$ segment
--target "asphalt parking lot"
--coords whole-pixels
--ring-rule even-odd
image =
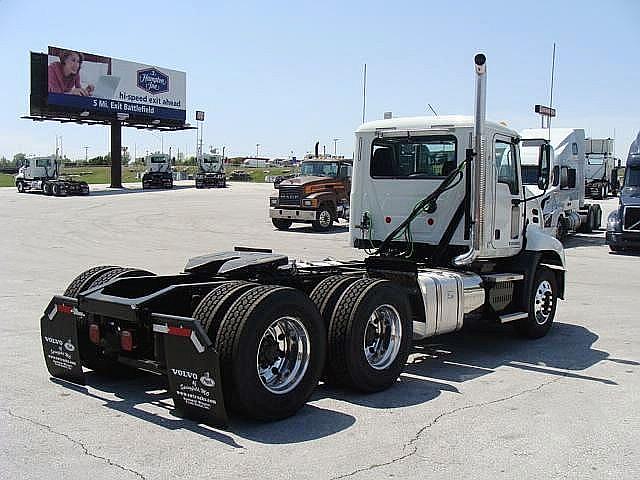
[[[53,198],[35,194],[19,194],[12,188],[0,188],[1,224],[0,290],[2,351],[0,365],[4,381],[0,389],[0,479],[130,479],[349,478],[443,478],[530,479],[640,478],[640,328],[639,324],[640,256],[608,253],[603,231],[570,237],[565,251],[568,267],[566,301],[559,303],[555,326],[547,337],[537,341],[522,340],[509,328],[473,328],[418,344],[398,384],[385,392],[367,396],[320,386],[306,407],[289,420],[263,424],[234,418],[226,431],[172,416],[172,402],[160,377],[150,376],[116,382],[89,374],[86,389],[51,380],[44,365],[38,321],[52,294],[60,293],[79,272],[98,264],[138,266],[160,274],[178,273],[191,256],[231,249],[236,245],[270,248],[303,260],[363,257],[349,247],[346,224],[322,235],[303,225],[282,233],[273,228],[267,216],[269,184],[234,184],[223,190],[197,190],[183,185],[171,191],[113,190],[94,188],[90,197]],[[603,224],[617,202],[616,198],[603,201]]]

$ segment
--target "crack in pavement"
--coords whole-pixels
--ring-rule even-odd
[[[418,446],[416,444],[424,432],[436,424],[443,418],[457,413],[466,410],[490,405],[507,401],[525,394],[532,393],[541,389],[546,386],[562,380],[562,378],[557,378],[541,384],[533,388],[524,390],[509,396],[486,402],[478,403],[456,408],[442,413],[434,418],[431,422],[419,429],[415,435],[407,442],[402,446],[402,451],[406,451],[411,446],[411,450],[384,463],[374,464],[355,470],[349,473],[331,478],[331,480],[337,480],[349,477],[364,472],[394,464],[402,461],[416,454],[418,450]]]
[[[142,480],[146,480],[146,477],[136,471],[116,463],[110,459],[90,452],[86,446],[81,442],[64,433],[56,431],[50,426],[39,422],[24,416],[18,415],[11,411],[11,409],[7,409],[6,412],[12,417],[17,418],[43,428],[56,435],[64,437],[72,443],[82,448],[84,454],[107,463],[108,465],[116,467],[124,471],[132,473]]]

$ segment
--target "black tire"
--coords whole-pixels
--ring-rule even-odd
[[[315,231],[320,232],[325,232],[330,230],[333,226],[335,215],[334,211],[329,205],[324,204],[319,207],[316,217],[318,219],[312,222],[312,227]]]
[[[24,184],[25,183],[19,180],[19,181],[16,182],[16,187],[18,192],[21,193],[25,193],[26,191],[26,189]]]
[[[568,229],[566,223],[562,217],[560,217],[557,224],[556,231],[556,235],[555,235],[558,240],[563,243],[566,239],[568,233]]]
[[[43,193],[48,196],[52,196],[53,194],[52,186],[50,183],[46,182],[45,182],[43,186]]]
[[[88,196],[90,193],[90,191],[88,183],[84,182],[80,182],[81,195],[84,196]]]
[[[54,184],[53,187],[53,195],[59,197],[65,196],[67,195],[66,190],[62,188],[62,186],[58,184]]]
[[[528,318],[516,322],[515,325],[518,331],[523,335],[529,338],[534,339],[540,338],[546,335],[552,325],[557,305],[558,292],[557,281],[553,272],[547,268],[542,267],[538,267],[531,290],[529,302]]]
[[[200,302],[194,311],[192,317],[200,322],[211,340],[214,341],[220,324],[225,314],[238,297],[247,291],[260,285],[258,284],[240,280],[226,282],[210,291]]]
[[[595,205],[591,208],[593,208],[594,214],[594,218],[593,229],[598,231],[601,227],[602,219],[602,210],[600,206],[601,205]]]
[[[593,229],[594,221],[594,210],[590,207],[589,207],[585,224],[582,227],[582,232],[587,233],[592,233]]]
[[[101,347],[91,342],[89,338],[89,326],[87,322],[79,323],[78,334],[79,352],[83,365],[101,375],[110,376],[129,376],[136,370],[117,362],[117,360],[103,354]],[[69,291],[76,290],[75,296],[86,289],[98,287],[113,279],[122,277],[154,275],[153,273],[143,270],[132,268],[107,266],[103,267],[95,267],[78,276],[66,290]]]
[[[323,369],[326,352],[326,332],[316,307],[304,293],[293,288],[272,286],[259,286],[244,293],[237,299],[226,313],[216,335],[215,347],[219,355],[222,380],[226,404],[231,410],[259,420],[277,420],[293,415],[306,403],[317,384]],[[258,372],[259,362],[263,362],[263,352],[258,349],[273,323],[284,318],[291,318],[304,328],[309,347],[304,356],[305,350],[297,350],[302,358],[307,358],[306,369],[299,369],[298,381],[292,385],[290,390],[275,393],[266,386]],[[272,357],[276,359],[286,358],[272,351]],[[298,339],[302,339],[305,335],[299,334]],[[276,348],[280,349],[279,343],[275,342]]]
[[[288,230],[291,226],[293,222],[291,221],[293,220],[274,218],[272,218],[272,224],[279,230]]]
[[[615,245],[610,244],[609,247],[611,252],[619,252],[623,250],[623,248]]]
[[[328,382],[335,385],[352,388],[365,392],[374,392],[384,390],[395,383],[406,362],[413,336],[411,309],[407,294],[388,280],[366,278],[357,281],[345,290],[334,310],[328,330],[328,343],[327,374]],[[363,348],[367,337],[372,331],[367,328],[376,309],[385,307],[388,312],[393,311],[387,307],[392,307],[399,318],[398,322],[400,339],[385,361],[374,366],[366,356]]]
[[[310,295],[310,298],[317,307],[325,323],[327,330],[330,323],[332,314],[339,299],[346,289],[361,277],[356,276],[336,275],[327,278],[320,282],[313,290]]]
[[[64,292],[64,296],[75,297],[82,291],[88,288],[95,279],[107,271],[118,268],[120,268],[115,266],[97,266],[83,272],[74,279],[69,285]]]

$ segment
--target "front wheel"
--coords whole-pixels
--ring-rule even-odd
[[[558,292],[557,281],[553,272],[548,269],[543,267],[539,267],[535,275],[534,280],[530,294],[528,317],[516,323],[516,327],[520,333],[529,338],[536,339],[545,336],[551,327],[554,319],[557,304]]]
[[[288,230],[291,226],[293,222],[291,220],[285,219],[276,218],[272,218],[272,224],[279,230]]]
[[[48,196],[52,196],[53,195],[53,191],[51,183],[45,182],[43,186],[43,190],[44,194]]]
[[[330,208],[326,206],[321,206],[317,214],[317,220],[312,222],[312,226],[315,231],[322,232],[332,229],[334,216]]]
[[[24,182],[20,181],[17,181],[16,184],[17,191],[20,193],[25,193],[25,187]]]

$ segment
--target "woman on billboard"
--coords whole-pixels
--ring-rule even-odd
[[[90,84],[83,88],[80,82],[80,70],[83,60],[83,53],[64,50],[59,55],[59,61],[51,63],[48,68],[48,91],[51,93],[61,93],[84,96],[91,96],[94,89],[94,85]]]

